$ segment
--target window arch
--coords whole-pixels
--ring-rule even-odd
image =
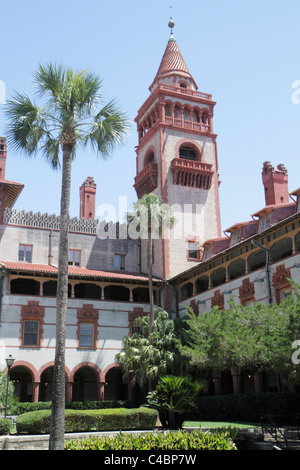
[[[171,106],[167,103],[165,106],[165,116],[168,117],[172,117],[172,113]]]
[[[195,161],[197,160],[197,154],[194,148],[193,148],[187,144],[186,145],[182,145],[179,150],[179,157],[183,159]]]
[[[283,238],[283,239],[273,244],[270,249],[270,253],[271,261],[274,262],[279,261],[279,260],[292,255],[293,251],[292,240],[291,238]]]
[[[154,152],[152,149],[148,151],[145,158],[144,162],[144,166],[145,166],[149,163],[154,163],[155,161],[155,157]]]

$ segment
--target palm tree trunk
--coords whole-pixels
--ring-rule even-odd
[[[63,153],[62,183],[61,196],[60,232],[59,245],[58,277],[56,309],[56,344],[53,383],[52,396],[52,407],[49,446],[49,450],[64,450],[65,411],[65,349],[66,327],[67,311],[68,289],[68,240],[69,218],[70,191],[71,183],[71,170],[72,146],[63,146]]]
[[[153,332],[154,316],[154,306],[153,289],[152,268],[153,257],[152,248],[151,227],[148,231],[148,240],[147,261],[148,267],[149,287],[149,291],[150,311],[149,332],[150,335]]]

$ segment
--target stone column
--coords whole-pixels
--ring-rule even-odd
[[[39,390],[40,382],[32,382],[32,402],[38,402],[39,400]]]
[[[231,372],[233,384],[233,392],[236,394],[241,393],[241,377],[240,370],[238,369],[231,369]]]
[[[72,401],[73,383],[74,382],[68,381],[66,383],[66,400],[67,402],[71,402]]]

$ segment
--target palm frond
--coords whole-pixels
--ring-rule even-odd
[[[5,113],[8,118],[8,125],[7,136],[8,144],[17,151],[24,150],[31,156],[37,152],[40,141],[45,135],[49,133],[45,112],[33,103],[28,96],[15,93],[12,100],[8,101],[5,108]]]
[[[129,133],[130,127],[128,123],[128,119],[124,113],[116,105],[114,101],[112,101],[105,106],[95,115],[93,127],[86,137],[85,144],[90,143],[92,146],[104,159],[110,157],[116,146],[124,144]]]
[[[44,144],[41,149],[42,151],[43,157],[44,157],[46,161],[50,163],[53,169],[57,169],[61,168],[61,165],[59,157],[60,147],[60,143],[58,139],[50,138],[52,137],[48,136]]]
[[[34,85],[36,89],[38,95],[42,97],[48,96],[48,98],[51,98],[51,101],[57,99],[61,92],[65,77],[65,71],[61,65],[54,65],[50,63],[45,66],[40,65],[34,75]]]

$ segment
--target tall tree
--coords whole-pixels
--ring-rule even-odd
[[[153,240],[162,237],[169,236],[169,231],[173,226],[175,222],[175,219],[172,214],[172,210],[169,205],[164,203],[161,197],[150,193],[142,196],[137,202],[133,204],[133,211],[127,214],[127,220],[129,224],[133,224],[134,231],[138,230],[141,239],[147,239],[147,264],[149,283],[150,318],[150,336],[152,332],[154,321],[154,307],[153,284],[152,263],[153,265]],[[129,234],[133,231],[129,226],[128,230]]]
[[[131,384],[138,384],[142,387],[147,386],[149,391],[152,390],[159,377],[166,374],[178,372],[180,368],[177,344],[178,343],[174,323],[167,312],[161,308],[156,308],[154,314],[154,319],[152,331],[150,334],[150,318],[146,316],[136,318],[134,324],[135,330],[132,335],[128,337],[124,337],[124,347],[122,351],[116,355],[116,360],[122,364],[125,373],[131,380]]]
[[[63,449],[64,442],[65,380],[65,348],[68,282],[68,241],[69,213],[71,178],[71,164],[79,145],[86,146],[89,142],[99,155],[105,158],[110,156],[116,145],[124,142],[129,126],[129,121],[113,100],[103,107],[101,94],[102,82],[99,77],[87,70],[83,70],[76,72],[69,68],[50,64],[44,66],[40,65],[34,76],[34,84],[36,88],[36,93],[41,102],[40,107],[26,95],[15,93],[12,99],[8,101],[6,108],[6,114],[8,118],[8,142],[16,151],[24,151],[30,156],[34,156],[39,150],[53,168],[60,168],[60,155],[62,151],[62,175],[58,274],[57,296],[56,345],[53,385],[52,410],[49,449],[54,450]]]
[[[294,289],[293,295],[287,297],[279,304],[264,305],[258,302],[251,306],[242,306],[231,300],[226,310],[220,310],[213,308],[211,312],[195,316],[190,307],[187,312],[185,321],[186,325],[185,339],[179,351],[200,369],[208,371],[224,371],[231,368],[248,369],[254,373],[265,370],[272,370],[279,373],[288,381],[299,384],[299,372],[292,361],[293,343],[300,338],[300,291],[299,286],[291,281]]]

